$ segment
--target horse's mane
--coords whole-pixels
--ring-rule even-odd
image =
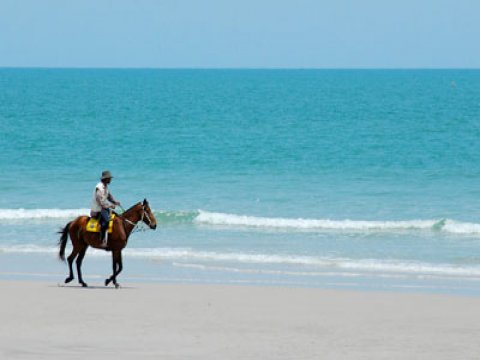
[[[135,204],[123,212],[120,216],[124,215],[125,214],[137,206],[141,204],[141,202],[139,202]]]

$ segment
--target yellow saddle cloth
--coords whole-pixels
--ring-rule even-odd
[[[99,220],[95,218],[90,218],[87,223],[86,230],[89,232],[100,232],[101,228]],[[113,223],[113,219],[115,218],[115,214],[113,214],[110,216],[110,220],[108,226],[108,233],[112,233]]]

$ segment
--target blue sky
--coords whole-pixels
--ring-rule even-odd
[[[79,67],[119,67],[268,68],[480,68],[480,0],[241,0],[0,0],[0,66]]]

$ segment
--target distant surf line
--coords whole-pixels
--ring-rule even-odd
[[[290,254],[231,252],[223,252],[200,250],[189,248],[128,248],[124,250],[126,257],[159,261],[161,265],[164,261],[170,262],[176,266],[195,267],[199,269],[233,269],[234,264],[255,265],[256,269],[248,271],[262,272],[269,271],[283,273],[302,273],[314,275],[318,271],[339,273],[363,275],[368,274],[388,274],[392,276],[401,274],[409,276],[467,278],[480,281],[480,265],[439,263],[433,263],[422,261],[414,261],[387,259],[358,259],[345,257],[317,256]],[[0,246],[0,254],[15,254],[34,255],[49,254],[53,256],[59,250],[52,246],[41,246],[30,244],[23,245]],[[110,256],[102,250],[89,249],[90,254],[97,257],[105,257]],[[276,270],[268,267],[279,266]],[[239,268],[239,273],[247,270]]]

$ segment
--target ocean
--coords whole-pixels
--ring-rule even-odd
[[[77,215],[88,214],[92,193],[102,171],[109,169],[114,177],[110,189],[126,208],[147,197],[159,223],[157,230],[133,233],[124,252],[124,270],[119,277],[119,283],[152,282],[240,284],[398,291],[412,291],[480,295],[480,70],[232,70],[78,69],[4,69],[0,70],[0,279],[41,279],[61,284],[67,275],[67,265],[57,259],[58,230]],[[89,248],[83,266],[84,278],[91,284],[99,283],[111,273],[110,254]]]

